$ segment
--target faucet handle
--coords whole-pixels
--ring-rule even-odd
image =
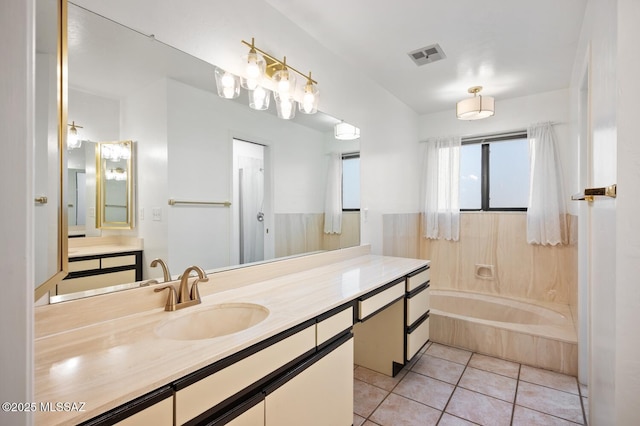
[[[190,294],[190,298],[193,302],[193,300],[197,300],[199,303],[201,300],[198,288],[198,282],[201,281],[208,281],[208,279],[202,279],[196,278],[193,283],[191,287]]]
[[[165,307],[165,311],[175,311],[176,309],[176,300],[177,298],[175,289],[172,285],[168,285],[163,287],[154,289],[154,292],[158,292],[162,291],[166,289],[169,289],[169,293]]]

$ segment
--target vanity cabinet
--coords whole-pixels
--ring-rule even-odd
[[[69,259],[69,273],[67,277],[56,286],[56,295],[72,293],[84,291],[126,283],[130,283],[142,280],[142,250],[137,251],[133,251],[110,253],[98,255],[73,257]]]
[[[173,426],[173,390],[170,386],[166,386],[155,391],[149,393],[117,408],[80,424],[82,426],[105,426],[109,425],[128,426],[143,426],[147,425],[162,426]]]
[[[408,274],[406,281],[406,294],[405,298],[406,304],[406,361],[410,361],[427,342],[429,339],[429,306],[430,268],[427,266]]]

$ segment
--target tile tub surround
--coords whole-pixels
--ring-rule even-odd
[[[430,337],[432,341],[465,348],[473,351],[572,375],[577,375],[577,337],[572,315],[568,305],[547,303],[530,303],[520,300],[510,299],[475,293],[441,290],[431,290],[431,308]]]
[[[47,309],[41,320],[55,321],[57,316],[70,325],[76,312],[87,312],[92,321],[76,316],[79,326],[44,334],[35,340],[35,401],[85,401],[87,411],[79,413],[36,413],[36,424],[78,423],[133,399],[305,321],[368,292],[427,264],[424,260],[386,257],[360,253],[365,249],[345,252],[343,261],[336,252],[327,252],[324,260],[316,258],[293,259],[293,266],[286,268],[286,261],[277,262],[280,273],[269,279],[254,278],[256,282],[219,292],[203,291],[205,284],[200,288],[203,304],[174,312],[165,312],[163,308],[166,295],[159,298],[151,308],[139,309],[117,317],[105,321],[99,311],[119,309],[113,302],[122,300],[117,293],[55,305],[56,310]],[[242,332],[212,339],[185,341],[162,339],[153,332],[161,321],[186,315],[222,303],[255,303],[266,307],[271,312],[264,321]],[[140,301],[141,306],[147,306],[147,299],[156,299],[151,287],[126,292],[130,304]],[[211,275],[207,286],[215,286],[222,276],[233,278],[233,274]],[[237,269],[235,275],[261,275],[254,271]],[[268,269],[259,269],[267,274]]]
[[[419,353],[418,360],[407,366],[392,380],[358,365],[354,372],[354,387],[361,390],[354,393],[354,426],[449,425],[517,425],[521,426],[538,425],[567,425],[586,424],[584,413],[588,412],[588,400],[585,386],[579,386],[575,377],[569,376],[435,343],[428,343]],[[444,365],[457,373],[446,382],[435,376]],[[432,364],[439,368],[430,368]]]

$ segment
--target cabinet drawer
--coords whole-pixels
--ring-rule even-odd
[[[111,257],[101,258],[101,266],[103,269],[107,268],[123,266],[136,265],[136,255],[128,255],[126,256]]]
[[[226,424],[228,426],[264,426],[265,422],[265,405],[264,400],[258,404],[254,406]]]
[[[406,290],[409,292],[430,280],[430,269],[428,268],[418,273],[407,277],[407,286]]]
[[[350,328],[353,326],[353,307],[348,308],[343,310],[336,314],[317,323],[316,328],[316,345],[319,346],[329,340],[333,337]]]
[[[429,311],[429,294],[430,292],[428,287],[426,287],[419,292],[407,296],[407,308],[406,313],[407,321],[407,325],[411,325],[427,312]]]
[[[100,269],[100,259],[92,259],[88,260],[76,261],[68,263],[69,272],[76,272],[83,271]]]
[[[358,318],[361,320],[365,318],[404,296],[405,290],[405,281],[403,279],[396,284],[370,297],[359,300],[359,307]]]
[[[175,412],[176,424],[180,425],[204,412],[249,386],[298,357],[315,348],[315,327],[311,326],[239,361],[211,375],[176,392],[175,397]]]
[[[141,425],[173,426],[173,398],[167,398],[162,401],[155,404],[115,424],[118,426],[136,426]]]
[[[414,328],[407,333],[407,361],[411,360],[416,354],[424,345],[429,339],[429,318],[427,317],[426,319]]]

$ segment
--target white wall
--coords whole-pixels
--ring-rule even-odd
[[[571,125],[569,105],[570,91],[566,89],[523,97],[502,100],[496,98],[496,111],[494,116],[486,119],[474,121],[466,121],[458,120],[455,115],[455,104],[451,110],[420,116],[418,134],[421,142],[431,137],[457,135],[464,137],[468,136],[524,130],[530,125],[539,122],[550,121],[554,123],[553,127],[562,164],[566,195],[578,192],[579,188],[578,179],[577,159],[575,153],[577,145],[571,137]],[[577,205],[568,202],[569,211],[577,215]]]
[[[0,401],[21,402],[33,402],[33,362],[34,250],[34,178],[33,174],[34,158],[34,77],[35,73],[34,54],[34,0],[26,0],[17,2],[0,2],[0,54],[2,58],[0,62],[0,139],[2,143],[3,154],[0,158],[0,192],[5,207],[0,214],[0,232],[3,242],[0,246],[0,274],[5,282],[2,288],[3,306],[0,310],[0,378]],[[32,413],[7,413],[0,410],[0,424],[21,425],[31,424]]]

